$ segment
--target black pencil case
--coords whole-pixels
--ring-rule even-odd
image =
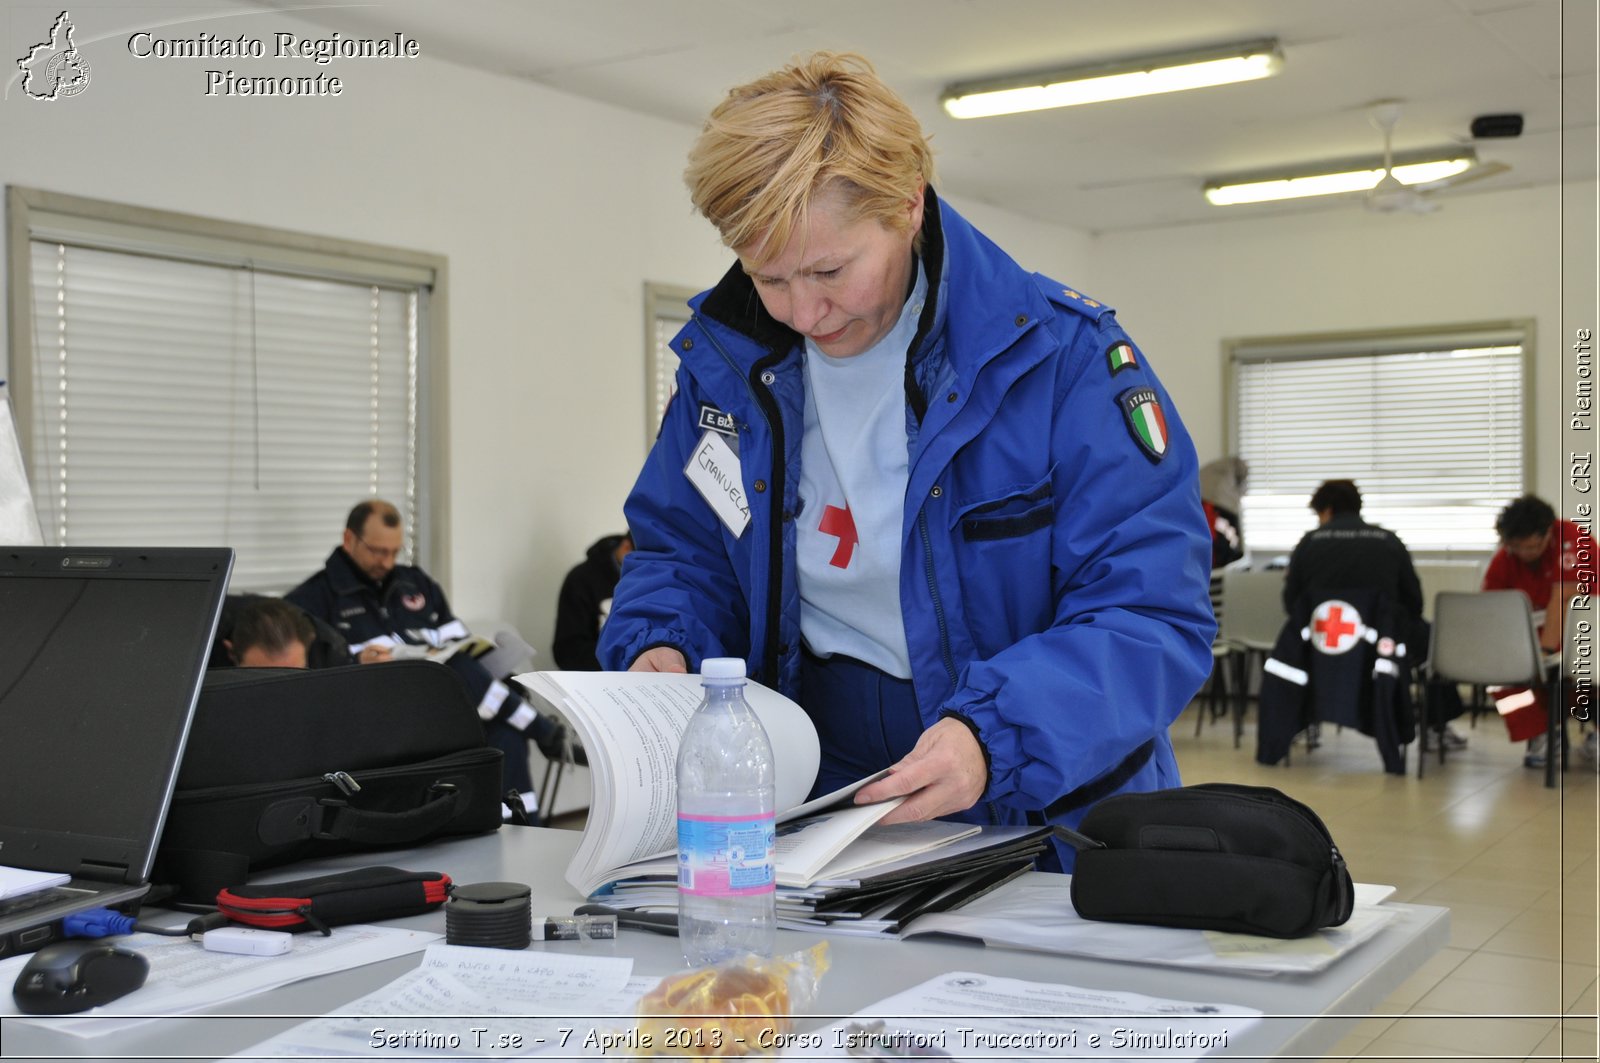
[[[1347,921],[1353,908],[1354,888],[1348,869],[1324,822],[1308,807],[1273,788],[1221,783],[1112,796],[1092,807],[1076,832],[1056,828],[1077,851],[1070,896],[1078,914],[1087,919],[1214,930],[1294,939]]]
[[[217,909],[231,920],[255,927],[294,932],[315,929],[326,935],[332,926],[376,921],[424,913],[444,904],[453,885],[449,876],[440,872],[413,872],[390,867],[369,867],[315,878],[224,888],[217,896]]]

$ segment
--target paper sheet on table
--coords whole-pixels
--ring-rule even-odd
[[[183,1014],[250,996],[307,978],[377,962],[421,950],[440,938],[440,934],[378,926],[346,926],[335,928],[329,937],[313,934],[296,935],[291,952],[279,956],[261,957],[207,951],[189,938],[141,934],[115,939],[115,945],[141,952],[151,963],[145,986],[115,1002],[77,1017],[19,1018],[26,1022],[48,1022],[50,1030],[87,1038],[98,1037],[156,1020],[160,1016]],[[0,983],[10,986],[28,957],[18,956],[0,962]],[[19,1015],[9,995],[0,1000],[0,1015]]]
[[[657,978],[630,978],[632,958],[598,957],[539,951],[511,951],[435,944],[429,947],[419,968],[325,1017],[307,1022],[233,1057],[246,1060],[357,1056],[438,1058],[442,1051],[481,1056],[560,1054],[601,1056],[609,1045],[614,1048],[634,1026],[633,1014],[639,998],[657,983]]]
[[[1268,937],[1084,920],[1073,909],[1070,902],[1070,876],[1032,872],[955,911],[921,916],[900,932],[901,939],[939,932],[980,939],[991,945],[1139,963],[1267,974],[1316,972],[1371,938],[1395,916],[1378,902],[1393,892],[1392,886],[1356,886],[1356,904],[1350,919],[1339,927],[1325,928],[1306,938],[1286,940]]]
[[[1260,1020],[1261,1011],[1228,1004],[1187,1002],[963,972],[944,974],[860,1010],[853,1019],[836,1021],[830,1028],[795,1037],[784,1051],[787,1056],[845,1058],[950,1057],[960,1059],[1038,1057],[1047,1058],[1108,1057],[1194,1059],[1214,1051],[1226,1055],[1229,1044]]]

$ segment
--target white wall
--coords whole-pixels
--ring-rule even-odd
[[[1376,215],[1353,205],[1294,216],[1104,234],[1093,241],[1094,278],[1081,281],[1114,305],[1174,396],[1204,461],[1225,453],[1223,339],[1230,338],[1533,318],[1536,322],[1534,489],[1554,502],[1560,495],[1566,472],[1561,428],[1571,389],[1572,362],[1568,348],[1575,326],[1594,323],[1594,261],[1579,250],[1593,247],[1595,184],[1591,180],[1562,190],[1553,186],[1448,197],[1432,215]],[[1563,281],[1567,292],[1567,322],[1561,322]]]
[[[449,259],[451,598],[463,617],[511,619],[540,650],[547,648],[560,579],[596,536],[621,528],[621,504],[644,455],[642,292],[646,280],[697,288],[717,280],[730,260],[710,226],[693,215],[679,175],[694,130],[431,60],[341,62],[328,67],[346,80],[339,98],[206,98],[203,70],[234,65],[253,75],[316,73],[304,62],[133,59],[124,45],[128,34],[173,16],[169,10],[122,4],[76,7],[78,45],[92,67],[92,83],[82,95],[46,104],[24,99],[14,79],[0,109],[0,182],[438,253]],[[1088,245],[1086,236],[973,205],[978,220],[1030,267],[1069,275]],[[184,23],[167,34],[324,33],[271,12]],[[40,16],[0,21],[0,53],[15,57],[47,32],[57,9],[27,8]],[[343,514],[329,513],[329,544],[334,544]]]

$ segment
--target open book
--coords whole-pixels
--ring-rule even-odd
[[[478,636],[467,637],[437,645],[401,643],[391,646],[391,658],[395,660],[408,659],[423,659],[443,664],[458,652],[473,657],[479,657],[495,649],[495,643],[491,640]]]
[[[528,672],[515,678],[533,697],[569,721],[579,735],[591,768],[592,802],[582,839],[564,877],[585,897],[619,879],[666,871],[675,877],[676,819],[675,763],[679,740],[702,697],[700,676],[654,672]],[[746,698],[766,729],[774,751],[777,818],[780,836],[775,863],[780,884],[809,884],[854,840],[895,807],[901,799],[858,807],[851,799],[856,790],[884,774],[880,772],[810,802],[804,801],[814,782],[820,760],[819,743],[811,718],[793,701],[755,682],[746,682]],[[926,832],[907,831],[903,850],[888,855],[875,848],[869,860],[890,859],[926,848]],[[781,825],[803,820],[805,826],[785,831]]]

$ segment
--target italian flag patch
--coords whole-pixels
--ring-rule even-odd
[[[1169,440],[1167,424],[1158,396],[1153,388],[1146,386],[1131,388],[1117,397],[1131,433],[1141,448],[1151,460],[1159,462],[1167,452]]]
[[[1136,356],[1131,344],[1125,341],[1119,341],[1106,351],[1106,356],[1110,374],[1114,376],[1124,368],[1137,368],[1138,364]]]

